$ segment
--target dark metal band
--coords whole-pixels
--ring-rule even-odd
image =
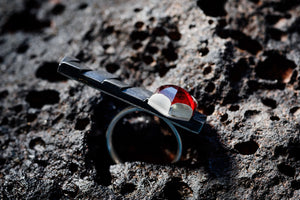
[[[83,66],[80,61],[74,58],[66,57],[59,63],[58,72],[70,78],[86,84],[107,94],[126,102],[131,105],[145,111],[158,116],[160,118],[166,120],[175,125],[197,134],[200,132],[206,120],[206,116],[196,111],[190,121],[185,121],[174,119],[169,118],[163,115],[147,104],[147,100],[152,94],[152,92],[146,89],[138,87],[133,87],[130,85],[120,81],[118,77],[114,75],[103,70],[99,71],[93,71],[90,69]]]
[[[106,134],[106,141],[108,149],[109,152],[111,157],[115,163],[123,163],[122,159],[119,157],[115,150],[113,143],[112,138],[114,131],[114,129],[119,120],[123,118],[126,115],[133,112],[144,111],[146,111],[136,107],[128,107],[116,115],[110,123],[107,129]],[[175,156],[173,160],[172,159],[172,163],[179,161],[182,153],[182,145],[181,138],[177,130],[173,124],[168,120],[167,119],[163,119],[170,128],[175,136],[176,137],[177,145],[177,151]]]

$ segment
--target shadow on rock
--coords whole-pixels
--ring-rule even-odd
[[[125,161],[141,161],[154,164],[167,165],[173,160],[177,150],[177,143],[175,137],[164,122],[156,117],[136,113],[138,116],[127,116],[116,125],[114,133],[115,139],[113,141],[117,154]],[[225,176],[231,170],[231,161],[227,150],[223,148],[218,138],[217,132],[209,125],[205,125],[200,134],[194,134],[179,128],[178,129],[182,139],[183,147],[183,154],[181,160],[174,166],[184,167],[192,169],[203,167],[209,174],[212,178]],[[104,95],[102,99],[92,98],[90,102],[93,106],[92,122],[92,127],[91,131],[87,132],[86,137],[87,146],[88,150],[86,164],[90,167],[95,166],[97,173],[95,179],[97,183],[107,186],[111,184],[111,176],[108,168],[113,164],[112,160],[107,149],[105,134],[108,126],[113,117],[128,105],[120,101]]]

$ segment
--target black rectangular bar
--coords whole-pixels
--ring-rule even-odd
[[[206,116],[199,113],[200,112],[195,112],[191,120],[189,121],[184,121],[170,118],[163,115],[149,105],[147,104],[147,100],[152,94],[152,92],[148,90],[142,88],[132,87],[128,84],[121,82],[118,77],[105,71],[92,71],[80,64],[80,61],[72,58],[67,57],[62,60],[58,68],[58,72],[72,79],[79,81],[88,85],[105,93],[128,103],[132,105],[140,108],[146,111],[154,114],[162,118],[168,119],[169,121],[178,126],[188,130],[195,133],[199,133],[206,120]]]
[[[146,89],[138,87],[131,87],[133,88],[129,88],[123,91],[125,93],[133,97],[137,98],[142,101],[146,101],[149,97],[150,98],[153,93],[150,91]]]

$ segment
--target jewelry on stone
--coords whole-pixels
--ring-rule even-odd
[[[192,96],[184,89],[174,85],[165,85],[160,87],[153,93],[146,89],[139,87],[134,87],[119,80],[119,78],[113,74],[107,72],[103,70],[95,71],[83,66],[76,58],[65,57],[60,63],[58,68],[58,72],[72,79],[79,81],[127,103],[131,105],[131,107],[125,109],[115,116],[110,123],[106,132],[107,147],[112,158],[117,164],[124,161],[116,154],[112,139],[113,131],[118,121],[126,115],[133,112],[142,111],[152,114],[160,118],[169,126],[176,138],[177,142],[177,151],[176,155],[172,161],[172,163],[179,161],[182,153],[182,144],[180,136],[175,126],[180,127],[194,133],[199,134],[206,120],[206,116],[196,111],[197,103],[194,97]]]

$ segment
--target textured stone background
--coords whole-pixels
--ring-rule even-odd
[[[300,0],[294,0],[149,0],[145,1],[129,0],[74,1],[70,0],[25,0],[21,1],[1,0],[0,5],[0,143],[0,199],[85,199],[89,198],[122,199],[205,199],[300,199],[300,96]],[[110,160],[106,150],[104,133],[109,120],[125,105],[115,100],[102,95],[98,91],[56,74],[57,62],[66,55],[77,57],[93,69],[102,68],[118,75],[125,81],[153,90],[161,84],[172,83],[185,88],[195,96],[199,104],[198,110],[208,115],[208,123],[200,135],[182,134],[185,147],[185,155],[180,163],[173,165],[158,165],[136,162],[114,165]]]

